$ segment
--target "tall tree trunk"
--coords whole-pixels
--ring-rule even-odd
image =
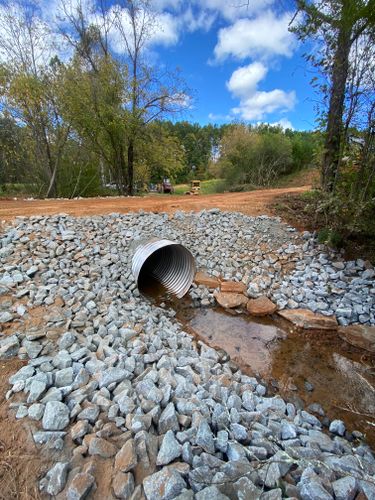
[[[128,195],[131,196],[133,195],[134,175],[134,139],[130,138],[128,149],[127,154],[128,152]]]
[[[328,192],[333,192],[338,170],[342,147],[343,135],[343,119],[346,84],[348,76],[349,62],[349,56],[351,45],[351,37],[352,25],[348,26],[346,17],[343,6],[342,21],[339,31],[332,71],[332,87],[330,95],[327,126],[322,167],[322,185],[324,190]]]

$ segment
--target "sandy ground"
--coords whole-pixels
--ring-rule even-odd
[[[261,190],[242,193],[228,193],[208,195],[189,196],[149,195],[142,197],[120,197],[75,199],[71,200],[63,199],[29,200],[17,199],[0,199],[0,220],[10,220],[17,216],[50,215],[64,213],[76,216],[82,216],[114,213],[112,212],[125,213],[142,209],[146,211],[161,212],[165,211],[172,213],[178,210],[192,211],[198,211],[202,209],[217,208],[224,210],[241,212],[253,216],[267,214],[272,214],[269,206],[278,196],[299,193],[308,190],[311,186],[306,186]]]

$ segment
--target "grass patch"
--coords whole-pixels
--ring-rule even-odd
[[[275,180],[270,187],[277,188],[294,187],[298,187],[307,185],[311,185],[315,187],[319,184],[320,175],[318,169],[309,167],[304,169],[287,174],[280,177]]]

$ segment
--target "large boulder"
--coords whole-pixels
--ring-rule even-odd
[[[203,285],[210,289],[214,289],[218,287],[219,285],[219,281],[217,278],[210,276],[207,274],[203,272],[198,271],[195,276],[194,281],[197,285]]]
[[[361,325],[349,325],[351,326],[339,327],[338,332],[340,337],[344,340],[352,345],[371,352],[375,352],[375,326]]]
[[[247,304],[247,310],[251,315],[256,316],[264,316],[272,314],[277,310],[277,306],[269,299],[265,295],[255,299],[250,299]]]
[[[235,308],[247,305],[248,299],[244,295],[239,293],[223,292],[215,292],[214,295],[217,301],[222,307],[227,308]]]
[[[229,281],[222,281],[220,285],[220,291],[223,292],[227,292],[244,294],[246,292],[246,288],[247,288],[245,284],[241,282]]]
[[[301,328],[308,329],[333,330],[336,330],[338,326],[336,318],[333,316],[325,316],[321,314],[315,313],[308,309],[288,309],[286,310],[278,311],[279,315],[291,322],[296,326]]]

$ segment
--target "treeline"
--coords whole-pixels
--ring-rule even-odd
[[[24,182],[32,185],[37,195],[44,196],[62,196],[93,195],[105,186],[114,186],[118,193],[132,195],[139,184],[157,175],[175,175],[184,168],[185,153],[179,141],[164,127],[160,127],[160,120],[185,110],[189,104],[189,91],[178,72],[156,67],[149,62],[147,51],[149,41],[159,28],[156,15],[149,0],[129,0],[117,4],[77,2],[73,0],[61,1],[58,23],[53,27],[45,22],[39,2],[4,1],[0,10],[0,52],[1,172],[1,182]]]
[[[176,183],[186,183],[193,179],[219,178],[224,180],[224,189],[239,190],[260,186],[268,186],[279,177],[315,164],[322,138],[320,133],[291,131],[268,125],[251,126],[243,124],[207,125],[186,122],[156,121],[145,126],[141,144],[138,149],[134,169],[134,192],[143,192],[149,184],[158,184],[166,176]],[[100,152],[93,150],[91,141],[83,136],[69,134],[64,145],[56,174],[54,195],[63,197],[90,196],[113,193],[117,188],[113,175],[114,169],[104,161]],[[19,126],[11,116],[0,117],[0,183],[3,187],[3,192],[16,192],[17,186],[30,194],[42,196],[47,186],[30,143],[30,131],[27,126]],[[78,112],[75,119],[79,118]]]
[[[151,65],[147,56],[147,42],[158,29],[157,18],[148,0],[129,0],[113,5],[102,2],[90,9],[89,4],[68,0],[60,3],[59,23],[55,27],[45,23],[38,2],[5,1],[0,12],[0,183],[3,194],[14,193],[16,189],[35,196],[60,197],[90,196],[110,193],[131,194],[142,192],[149,183],[159,183],[166,176],[178,184],[194,179],[224,178],[229,186],[268,185],[275,177],[312,163],[315,140],[313,134],[284,131],[276,127],[249,127],[240,124],[203,126],[175,119],[190,106],[190,93],[179,73]],[[112,49],[114,35],[116,39],[116,50]]]

